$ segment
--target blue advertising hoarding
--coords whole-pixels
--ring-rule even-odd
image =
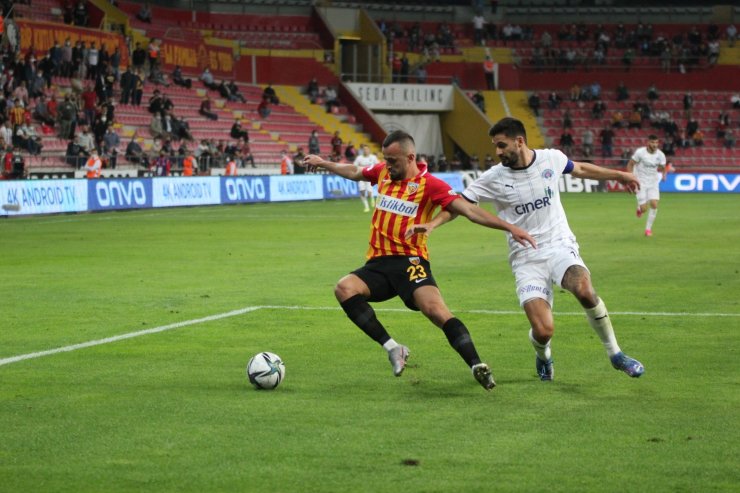
[[[660,183],[660,192],[669,192],[734,193],[740,193],[740,174],[725,174],[705,173],[701,174],[691,173],[668,173],[666,181]]]
[[[149,208],[153,207],[152,192],[152,183],[151,179],[142,179],[130,178],[128,179],[106,179],[92,180],[88,182],[88,206],[91,211],[128,209]]]
[[[98,179],[0,180],[0,216],[78,212],[222,204],[293,201],[351,198],[358,196],[358,186],[356,182],[333,175],[299,175],[292,176],[177,177],[161,178],[114,178]],[[695,193],[740,193],[740,174],[684,173],[671,173],[660,186],[662,192]],[[447,183],[457,192],[463,191],[467,175],[452,172],[434,174]],[[573,185],[568,191],[593,191],[588,179]]]
[[[265,176],[229,176],[220,178],[221,195],[222,203],[226,204],[243,203],[270,202],[270,194],[269,177]]]
[[[357,197],[359,196],[358,183],[336,175],[322,175],[323,177],[324,198],[344,198]]]

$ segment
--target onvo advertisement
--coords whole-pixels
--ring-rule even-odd
[[[698,174],[676,173],[674,174],[668,174],[665,182],[661,182],[660,187],[660,191],[671,192],[687,192],[720,193],[736,193],[740,192],[740,174]]]
[[[27,214],[41,214],[71,212],[80,212],[88,210],[88,191],[87,182],[82,180],[20,180],[16,181],[0,181],[0,216]]]
[[[335,198],[342,198],[357,197],[359,194],[358,184],[357,182],[333,175],[323,175],[324,189],[324,196],[328,198],[334,197]]]
[[[287,175],[285,176],[275,176],[270,178],[270,202],[311,200],[324,199],[322,175]]]
[[[189,206],[198,205],[208,205],[221,203],[219,177],[189,177],[185,178],[152,178],[153,198],[153,207]]]
[[[91,180],[88,184],[88,200],[89,210],[95,211],[106,210],[148,208],[152,208],[152,183],[150,179],[100,179],[98,180]]]
[[[221,178],[221,195],[222,203],[245,203],[266,202],[270,200],[269,191],[269,177],[263,176],[231,176]]]

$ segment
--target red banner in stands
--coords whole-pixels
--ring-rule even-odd
[[[185,73],[196,71],[201,72],[208,67],[215,77],[224,77],[233,78],[235,62],[233,51],[230,47],[213,46],[202,43],[190,43],[176,40],[164,39],[161,46],[160,56],[166,71],[170,71],[178,64]]]
[[[128,50],[123,37],[119,34],[110,33],[97,30],[79,28],[56,23],[33,21],[22,19],[16,19],[20,34],[20,49],[24,54],[32,47],[37,56],[47,52],[57,40],[61,46],[68,37],[73,45],[78,41],[84,41],[88,47],[92,41],[98,46],[105,44],[107,50],[112,53],[117,45],[121,54],[120,66],[124,67],[129,64]]]

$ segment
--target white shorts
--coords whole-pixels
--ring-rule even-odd
[[[367,181],[358,181],[358,189],[361,194],[364,192],[368,192],[372,193],[373,188],[371,183]]]
[[[652,200],[660,200],[659,183],[654,186],[646,187],[642,187],[636,192],[636,196],[638,204],[641,205],[646,203]]]
[[[570,244],[528,250],[524,253],[511,260],[511,267],[515,278],[517,295],[521,306],[533,298],[541,298],[548,302],[551,307],[553,306],[553,285],[560,287],[564,275],[568,268],[574,265],[582,266],[588,270],[580,256],[577,242]]]

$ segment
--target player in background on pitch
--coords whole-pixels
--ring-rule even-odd
[[[659,186],[661,180],[665,180],[666,172],[666,158],[663,152],[658,148],[660,139],[655,135],[648,135],[646,146],[638,148],[632,156],[627,166],[628,172],[634,173],[642,185],[636,194],[637,200],[637,207],[636,214],[639,219],[644,213],[648,212],[644,236],[652,237],[652,227],[657,214],[660,195]]]
[[[644,371],[643,364],[625,355],[618,345],[606,307],[593,288],[589,271],[580,256],[576,239],[569,226],[560,198],[558,183],[561,174],[570,174],[575,177],[599,180],[617,180],[631,192],[639,188],[639,181],[630,173],[598,167],[592,164],[572,161],[559,150],[528,148],[525,128],[521,122],[512,118],[504,118],[490,129],[489,133],[501,163],[488,170],[466,188],[462,196],[471,203],[492,202],[501,218],[530,232],[537,242],[537,249],[523,248],[520,243],[509,238],[509,261],[514,274],[519,301],[528,318],[531,327],[529,337],[536,353],[536,371],[542,381],[551,381],[555,376],[550,344],[554,331],[552,308],[554,299],[552,285],[556,285],[572,293],[584,308],[588,322],[601,340],[613,367],[632,377],[639,377]],[[454,218],[454,209],[440,212],[429,224],[415,225],[407,230],[407,238],[417,233],[428,234],[435,228]]]
[[[364,212],[369,212],[371,208],[375,208],[375,199],[373,193],[373,187],[368,181],[359,181],[358,186],[360,197],[364,207]],[[362,144],[359,155],[354,159],[354,165],[363,168],[372,166],[378,163],[379,161],[376,155],[371,153],[368,144]]]
[[[320,167],[345,178],[356,181],[367,181],[378,186],[378,198],[372,216],[370,238],[366,264],[340,279],[335,288],[335,295],[346,314],[358,327],[387,351],[394,375],[401,376],[409,354],[408,348],[397,343],[378,320],[374,311],[368,302],[381,302],[399,296],[410,310],[418,310],[443,331],[449,342],[471,369],[474,377],[487,391],[495,386],[490,367],[480,359],[469,332],[465,325],[450,312],[433,277],[424,235],[409,240],[405,236],[406,230],[414,225],[428,222],[438,207],[463,215],[472,221],[491,228],[508,231],[512,240],[527,249],[536,245],[528,233],[465,201],[443,181],[431,175],[425,167],[418,163],[413,137],[402,131],[394,131],[387,136],[382,146],[385,162],[362,168],[358,166],[327,161],[316,155],[309,155],[304,158],[304,165]]]

